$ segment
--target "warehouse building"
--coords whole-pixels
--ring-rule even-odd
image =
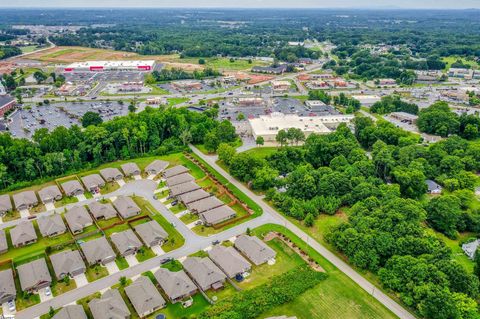
[[[94,61],[76,62],[64,67],[63,72],[92,72],[115,71],[136,71],[149,72],[154,70],[155,66],[155,60],[133,60],[129,61]]]

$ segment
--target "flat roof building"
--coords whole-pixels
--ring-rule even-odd
[[[280,130],[287,130],[290,128],[298,128],[304,133],[306,137],[313,133],[320,134],[327,134],[332,132],[340,123],[350,123],[353,119],[355,115],[331,115],[323,116],[301,117],[295,114],[286,114],[275,112],[268,115],[262,115],[258,118],[249,119],[250,126],[254,139],[260,136],[263,137],[266,144],[277,144],[276,137]]]
[[[131,60],[127,61],[119,60],[117,61],[92,61],[78,62],[72,63],[67,66],[62,70],[65,72],[91,72],[114,71],[140,71],[147,72],[152,71],[155,67],[156,62],[153,60]]]

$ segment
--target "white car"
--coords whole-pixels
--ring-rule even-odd
[[[51,291],[50,287],[46,287],[45,290],[45,294],[46,296],[50,296],[51,295]]]
[[[11,300],[7,302],[8,308],[8,309],[10,312],[14,312],[16,309],[15,301],[13,300]]]

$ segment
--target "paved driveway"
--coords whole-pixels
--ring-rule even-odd
[[[21,218],[27,218],[31,215],[30,214],[28,209],[23,209],[25,210],[21,210],[19,211]]]
[[[77,287],[81,287],[87,285],[88,283],[88,281],[85,275],[86,274],[81,274],[79,275],[78,275],[73,278],[75,281]]]
[[[126,260],[130,267],[138,264],[139,263],[135,255],[129,255],[125,257]]]
[[[111,275],[116,273],[119,272],[119,269],[115,262],[115,261],[108,263],[104,266],[107,268],[109,274]]]
[[[55,207],[54,203],[47,203],[46,202],[45,207],[47,211],[54,210],[55,208]]]
[[[121,180],[117,180],[118,185],[121,187],[123,187],[125,184],[125,182],[122,178]]]
[[[46,295],[45,290],[47,288],[43,288],[42,290],[41,288],[38,292],[40,299],[41,302],[44,302],[49,300],[53,298],[53,294],[52,296],[51,292],[49,296]]]
[[[11,312],[8,308],[8,304],[5,302],[6,303],[2,304],[2,309],[4,317],[5,316],[11,316],[15,315],[16,311]]]
[[[152,247],[151,246],[152,251],[158,256],[160,256],[164,254],[165,254],[165,253],[161,247],[162,246],[157,245]]]
[[[77,198],[79,202],[85,201],[86,199],[85,195],[83,194],[79,195],[77,195],[76,198]]]

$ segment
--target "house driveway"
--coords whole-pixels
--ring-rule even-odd
[[[152,247],[151,246],[152,251],[158,256],[165,254],[165,253],[161,247],[162,246],[156,245]]]
[[[55,207],[54,203],[47,203],[46,202],[45,207],[47,211],[54,210],[55,208]]]
[[[76,198],[77,198],[79,202],[87,200],[86,199],[86,198],[84,194],[80,194],[82,195],[77,195]]]
[[[5,302],[2,306],[3,315],[7,317],[10,316],[14,317],[13,316],[15,315],[16,311],[13,312],[9,311],[7,302]]]
[[[40,299],[41,302],[44,302],[49,300],[53,298],[53,296],[51,293],[50,296],[47,296],[45,293],[45,289],[47,288],[42,288],[44,289],[40,289],[38,292]]]
[[[84,273],[79,275],[73,277],[73,278],[75,281],[77,287],[81,287],[87,285],[88,283],[88,281]]]
[[[136,255],[129,255],[125,257],[126,260],[130,267],[131,267],[138,264],[139,263],[136,257],[134,256]]]
[[[115,261],[108,263],[104,266],[106,267],[109,274],[111,275],[117,272],[119,272],[119,269],[115,262]]]
[[[142,179],[141,175],[135,175],[133,176],[135,180],[141,180]]]
[[[154,179],[156,175],[150,175],[146,178],[149,180],[153,180]]]
[[[25,210],[21,210],[19,211],[21,218],[27,218],[31,215],[30,214],[28,209],[23,209]]]
[[[117,179],[117,184],[121,187],[123,187],[125,185],[125,181],[122,179],[118,180]]]

